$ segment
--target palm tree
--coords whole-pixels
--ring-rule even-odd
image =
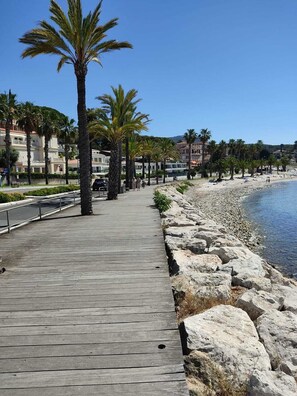
[[[160,145],[158,141],[156,141],[155,143],[154,141],[154,146],[152,155],[152,159],[155,163],[155,167],[156,171],[155,170],[156,176],[156,184],[159,184],[159,164],[162,160],[162,155]]]
[[[74,125],[75,121],[74,119],[69,119],[69,117],[65,116],[61,119],[59,130],[58,132],[59,142],[64,146],[65,168],[65,183],[69,185],[69,155],[71,144],[75,144],[75,143],[77,139],[77,129]]]
[[[238,163],[237,159],[233,156],[230,156],[226,158],[226,164],[230,171],[230,180],[234,180],[234,173],[235,169],[238,164]]]
[[[40,137],[44,137],[44,143],[45,165],[45,177],[46,185],[50,184],[49,183],[48,176],[49,172],[49,168],[48,168],[50,160],[49,159],[49,143],[53,136],[59,134],[59,128],[62,118],[65,116],[53,109],[46,107],[39,107],[40,116],[39,120],[41,120],[37,129],[37,133]]]
[[[143,152],[147,159],[148,163],[148,185],[150,185],[151,173],[151,161],[154,151],[154,143],[152,139],[146,139],[143,144]]]
[[[201,165],[203,169],[204,166],[205,156],[205,145],[207,142],[211,137],[211,131],[209,131],[206,127],[205,129],[201,129],[200,133],[199,133],[198,137],[202,143],[202,161]]]
[[[276,160],[275,156],[272,154],[270,154],[267,160],[267,164],[269,165],[269,172],[272,173],[272,166],[275,164]]]
[[[4,121],[5,125],[5,144],[6,156],[5,154],[6,160],[6,173],[7,185],[10,185],[10,173],[11,163],[10,158],[11,144],[11,140],[10,131],[13,125],[13,119],[17,117],[18,105],[16,99],[16,94],[12,94],[10,90],[8,94],[0,94],[0,120]]]
[[[20,128],[25,131],[26,135],[27,160],[27,170],[28,184],[31,185],[31,133],[37,130],[40,118],[39,108],[32,103],[28,101],[24,103],[21,103],[19,107],[19,115],[17,123]]]
[[[99,96],[98,98],[102,104],[102,109],[98,110],[99,114],[99,119],[90,124],[90,131],[97,131],[100,135],[105,137],[110,143],[111,149],[111,154],[109,168],[109,184],[108,199],[110,200],[117,199],[118,191],[118,183],[120,171],[119,164],[119,145],[122,145],[123,139],[132,131],[140,132],[142,130],[147,130],[148,116],[144,114],[135,111],[134,100],[137,94],[137,91],[133,89],[125,93],[123,89],[120,85],[118,88],[111,88],[115,96],[107,95]]]
[[[212,177],[213,165],[213,158],[215,153],[217,149],[217,145],[215,140],[211,140],[208,145],[208,152],[210,156],[209,163],[209,169],[210,177]]]
[[[159,144],[161,154],[161,158],[163,165],[163,183],[165,183],[166,179],[166,164],[167,160],[173,159],[177,159],[178,155],[175,144],[174,143],[171,139],[163,138],[160,142],[160,146]]]
[[[94,61],[101,64],[101,54],[123,48],[132,48],[131,44],[127,42],[118,42],[115,40],[110,40],[104,41],[108,31],[117,25],[118,19],[116,18],[109,21],[103,25],[99,25],[101,12],[102,0],[98,4],[93,12],[84,17],[82,11],[81,0],[67,0],[68,4],[68,12],[66,15],[59,5],[53,0],[50,0],[50,7],[51,19],[56,25],[52,25],[44,20],[40,22],[38,27],[26,33],[20,38],[20,42],[29,46],[22,52],[22,57],[34,57],[41,54],[52,54],[60,56],[57,69],[59,71],[65,63],[72,64],[76,78],[78,103],[77,108],[78,117],[80,172],[81,210],[81,215],[89,215],[93,214],[92,205],[91,180],[89,161],[90,155],[89,136],[87,130],[86,97],[86,79],[89,62]]]
[[[129,175],[128,180],[128,182],[126,177],[126,186],[130,188],[132,188],[132,181],[133,177],[136,177],[135,166],[135,161],[137,157],[141,155],[142,151],[142,145],[140,141],[138,140],[136,135],[132,135],[129,140],[129,138],[125,140],[125,146],[128,142],[128,150],[125,151],[129,153],[128,159],[128,163],[126,160],[126,176],[127,174],[127,168],[128,170],[128,175]]]
[[[189,175],[191,170],[192,154],[192,145],[195,141],[197,137],[197,134],[194,129],[188,129],[186,133],[185,131],[184,138],[185,140],[188,145],[189,151],[189,156],[188,169],[188,173]]]

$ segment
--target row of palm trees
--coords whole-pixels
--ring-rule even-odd
[[[198,138],[201,143],[202,141],[202,162],[201,166],[203,170],[205,162],[206,143],[210,140],[211,136],[211,131],[206,128],[202,129],[199,134],[194,130],[196,129],[188,129],[186,133],[185,131],[184,138],[189,147],[189,153],[188,172],[189,176],[191,171],[192,155],[192,148],[193,142],[194,144],[197,138]],[[203,174],[202,172],[202,176],[204,176]]]
[[[28,184],[31,184],[31,140],[32,132],[35,131],[40,137],[44,137],[45,169],[45,181],[48,185],[49,171],[49,142],[54,135],[57,135],[64,148],[64,152],[66,165],[66,182],[68,185],[68,161],[70,145],[75,143],[76,135],[76,129],[74,124],[74,120],[68,118],[68,117],[54,109],[42,106],[37,106],[30,102],[18,103],[16,94],[12,94],[9,90],[9,94],[3,93],[0,94],[0,120],[5,124],[5,152],[7,181],[10,186],[11,162],[11,135],[10,133],[14,122],[18,125],[20,129],[24,130],[26,134],[27,164]]]
[[[287,166],[290,162],[289,158],[285,156],[278,160],[274,155],[270,153],[264,148],[264,143],[260,140],[254,144],[247,144],[241,139],[230,139],[228,143],[223,140],[217,143],[213,140],[210,141],[207,146],[207,151],[210,157],[208,162],[204,166],[206,172],[208,171],[211,178],[213,172],[219,173],[218,174],[219,181],[221,179],[223,174],[229,171],[231,179],[233,179],[235,173],[240,173],[243,178],[246,171],[248,171],[252,177],[256,171],[263,174],[264,168],[268,168],[271,173],[272,166],[276,166],[278,171],[280,167],[285,171]]]

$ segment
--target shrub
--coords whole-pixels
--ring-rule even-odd
[[[183,182],[176,187],[176,189],[179,193],[183,194],[186,190],[187,191],[190,186],[194,186],[193,185],[192,183],[188,181],[185,181]]]
[[[5,203],[17,201],[26,199],[25,198],[24,195],[19,193],[8,193],[0,192],[0,203]]]
[[[26,192],[25,195],[36,196],[44,196],[49,195],[62,193],[69,192],[76,190],[78,190],[80,187],[76,185],[67,185],[63,186],[53,187],[38,189],[40,190],[30,191]]]
[[[171,201],[167,196],[163,194],[158,191],[155,191],[154,194],[154,202],[156,206],[161,213],[164,212],[169,209],[171,205]]]

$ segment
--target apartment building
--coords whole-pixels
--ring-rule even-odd
[[[26,133],[18,128],[17,125],[13,125],[10,132],[11,138],[11,148],[19,152],[19,157],[17,162],[14,169],[18,172],[27,172],[27,140]],[[31,172],[45,172],[44,137],[39,137],[36,132],[31,132]],[[54,136],[49,143],[49,161],[48,165],[49,169],[49,173],[65,173],[65,160],[59,156],[59,147],[57,138]],[[3,124],[0,124],[0,149],[5,149],[5,128]]]
[[[192,146],[191,167],[193,167],[201,165],[202,161],[202,142],[196,142],[192,144]],[[180,158],[182,162],[189,163],[189,145],[184,141],[183,141],[176,144],[176,147],[180,155]],[[205,149],[205,161],[208,161],[209,157],[208,153],[207,152],[207,144],[206,142]]]

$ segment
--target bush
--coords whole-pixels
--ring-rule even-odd
[[[80,187],[76,185],[66,185],[68,186],[63,186],[44,188],[38,190],[25,192],[25,195],[36,196],[44,196],[69,192],[76,190],[79,190]]]
[[[171,205],[171,201],[167,196],[163,194],[158,191],[155,191],[154,194],[154,202],[157,208],[161,213],[164,212],[169,209]]]
[[[179,184],[176,188],[177,191],[182,194],[186,191],[187,191],[190,186],[194,186],[193,185],[192,183],[188,181],[184,181],[183,183]]]
[[[26,197],[22,194],[18,193],[13,193],[7,194],[9,193],[0,192],[0,203],[5,203],[17,201],[26,199],[24,198]]]

